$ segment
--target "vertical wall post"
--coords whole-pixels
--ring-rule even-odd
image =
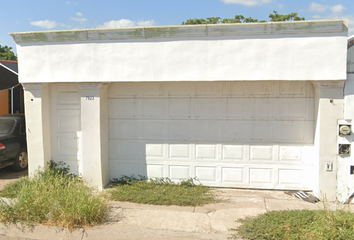
[[[337,171],[338,165],[337,161],[338,153],[337,139],[338,135],[338,120],[344,118],[344,96],[343,91],[344,85],[344,81],[314,81],[315,91],[316,113],[316,121],[315,146],[314,159],[316,159],[315,164],[315,174],[316,174],[314,186],[314,192],[316,196],[329,201],[335,201],[337,198]],[[326,171],[326,163],[332,163],[333,167],[332,171]]]
[[[50,117],[50,107],[49,88],[47,83],[25,83],[23,84],[25,99],[26,125],[27,142],[27,146],[29,165],[29,176],[35,174],[39,167],[44,168],[51,159],[51,140]]]
[[[109,182],[108,150],[108,107],[107,103],[108,95],[108,85],[101,83],[78,83],[81,94],[81,115],[82,147],[81,145],[82,153],[82,174],[84,179],[87,180],[90,185],[96,187],[100,190]]]

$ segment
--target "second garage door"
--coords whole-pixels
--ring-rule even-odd
[[[110,179],[118,178],[123,175],[141,175],[149,177],[168,177],[175,181],[183,178],[196,177],[205,185],[211,186],[273,189],[295,189],[312,190],[311,177],[313,169],[312,156],[314,136],[314,92],[311,82],[294,82],[264,81],[262,82],[171,82],[137,83],[113,83],[109,90],[109,129]]]

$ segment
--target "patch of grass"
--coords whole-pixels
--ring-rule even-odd
[[[200,206],[205,204],[219,202],[211,188],[195,183],[195,179],[187,179],[177,183],[172,182],[169,178],[159,178],[147,180],[145,177],[139,176],[139,178],[125,176],[117,180],[112,189],[110,190],[111,200],[120,201],[125,201],[137,203],[157,205],[167,205],[190,206]]]
[[[16,197],[15,201],[0,201],[0,221],[7,223],[14,223],[18,222],[32,224],[36,223],[66,227],[70,229],[79,228],[95,225],[103,222],[106,215],[106,201],[103,195],[94,193],[91,188],[87,187],[79,178],[68,174],[68,170],[52,163],[46,170],[40,171],[34,176],[30,178],[23,178],[18,181],[8,185],[4,189],[1,194],[4,197]]]
[[[251,240],[258,239],[283,239],[292,240],[298,239],[315,240],[354,239],[354,214],[348,211],[342,210],[333,211],[327,210],[289,210],[285,211],[274,211],[263,214],[256,217],[246,217],[248,218],[238,220],[242,225],[232,230],[237,231],[237,234],[233,235],[234,239],[242,238]]]
[[[7,185],[6,186],[0,193],[0,197],[9,198],[16,198],[21,190],[22,189],[22,185],[26,184],[26,181],[28,181],[28,177],[22,177],[16,181],[11,183]]]

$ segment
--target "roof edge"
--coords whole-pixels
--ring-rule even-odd
[[[70,30],[48,31],[10,33],[17,45],[36,43],[69,42],[96,41],[99,40],[128,40],[139,39],[143,40],[148,39],[197,38],[224,37],[250,36],[259,35],[273,35],[296,34],[331,33],[348,33],[348,20],[339,19],[341,20],[325,20],[303,21],[278,22],[230,24],[182,25],[164,26],[135,27],[107,29],[92,29]]]
[[[0,63],[15,64],[19,64],[18,63],[17,61],[9,60],[0,60]]]

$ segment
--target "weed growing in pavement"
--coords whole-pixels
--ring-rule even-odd
[[[111,200],[120,201],[125,201],[137,203],[157,205],[167,205],[190,206],[201,206],[210,203],[214,203],[219,201],[216,197],[215,192],[212,188],[206,187],[196,181],[198,180],[190,178],[182,180],[178,183],[173,182],[170,178],[158,178],[148,179],[142,176],[137,177],[131,176],[132,177],[124,176],[123,177],[115,180],[110,191]]]
[[[1,193],[2,197],[16,197],[15,201],[0,201],[0,221],[8,223],[14,223],[19,222],[32,224],[36,223],[66,227],[70,229],[79,228],[95,225],[103,222],[106,215],[106,201],[103,195],[95,193],[82,181],[76,176],[69,173],[69,168],[61,164],[50,162],[45,170],[39,170],[37,174],[31,178],[25,177],[14,183],[7,185]]]
[[[237,220],[242,224],[240,226],[232,230],[238,232],[232,236],[235,240],[240,238],[252,240],[259,239],[281,239],[294,240],[292,239],[321,240],[348,239],[354,239],[354,213],[343,210],[332,211],[328,210],[288,210],[284,211],[273,211],[254,217],[249,217]]]

